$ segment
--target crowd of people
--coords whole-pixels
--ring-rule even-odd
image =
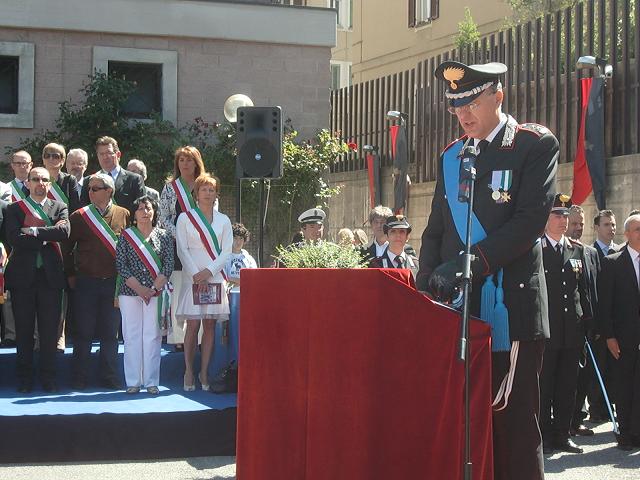
[[[239,287],[239,268],[255,268],[255,261],[241,246],[250,237],[247,229],[218,211],[219,179],[206,171],[199,150],[188,145],[175,151],[174,172],[160,193],[144,185],[147,169],[141,160],[131,159],[126,170],[120,166],[121,153],[116,139],[101,136],[95,145],[100,171],[87,176],[88,154],[79,148],[67,152],[61,144],[49,143],[42,149],[42,167],[34,166],[30,153],[17,150],[10,159],[15,178],[8,183],[0,183],[0,210],[4,296],[1,347],[16,347],[17,390],[21,393],[32,392],[36,378],[45,392],[59,391],[55,353],[65,348],[65,329],[73,332],[72,389],[82,391],[95,382],[104,389],[123,389],[117,366],[118,342],[124,340],[124,367],[126,392],[133,394],[143,389],[153,396],[159,393],[161,339],[165,334],[173,345],[184,346],[184,391],[210,390],[208,367],[214,348],[215,323],[229,321],[228,289]],[[100,343],[97,379],[90,370],[91,345],[96,338]],[[193,366],[199,344],[201,353],[197,382]],[[34,350],[38,351],[39,366],[34,365]]]

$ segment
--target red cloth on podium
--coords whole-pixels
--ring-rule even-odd
[[[461,479],[464,445],[463,405],[464,365],[457,360],[460,315],[434,303],[414,290],[408,270],[248,269],[242,270],[237,445],[237,476],[238,480],[415,479]],[[471,322],[471,362],[472,456],[474,480],[493,479],[492,461],[490,331],[488,325],[476,320]]]

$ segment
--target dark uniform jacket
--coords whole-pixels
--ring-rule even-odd
[[[592,311],[589,299],[583,248],[581,244],[568,240],[565,236],[562,242],[562,254],[561,258],[545,237],[542,237],[543,262],[548,294],[548,307],[550,330],[550,337],[547,341],[546,348],[555,349],[580,347],[584,344],[585,328],[592,326]]]
[[[7,238],[12,248],[12,252],[5,270],[5,278],[8,289],[17,288],[28,288],[34,285],[37,273],[36,260],[39,251],[42,256],[44,273],[51,288],[64,288],[66,284],[62,260],[57,250],[50,242],[60,242],[68,239],[70,231],[68,219],[68,207],[62,202],[46,199],[43,209],[44,213],[49,217],[53,226],[38,227],[38,236],[36,237],[22,233],[21,229],[25,219],[25,215],[18,202],[13,203],[6,208],[6,232]],[[56,227],[56,223],[61,220],[68,221]]]
[[[510,340],[530,340],[547,337],[549,333],[547,314],[546,286],[542,265],[542,250],[539,239],[543,232],[556,192],[556,173],[559,147],[556,138],[548,129],[534,124],[520,125],[510,116],[506,124],[476,161],[477,177],[474,198],[474,212],[487,233],[487,237],[475,245],[473,253],[481,259],[485,275],[496,272],[502,268],[504,274],[503,285],[506,305],[509,313]],[[430,274],[440,264],[458,257],[464,246],[457,232],[445,195],[441,155],[437,182],[428,223],[422,237],[419,265],[420,269],[416,282],[419,290],[426,290]],[[493,199],[490,185],[493,171],[510,171],[513,177],[508,192],[508,201],[500,203]],[[474,278],[471,312],[478,315],[481,286],[484,280],[480,274]]]
[[[114,200],[117,205],[131,211],[135,200],[145,195],[145,191],[143,178],[139,175],[121,168],[120,172],[115,180],[115,187]],[[89,182],[85,181],[83,184],[81,199],[84,205],[88,205],[90,202],[88,191],[88,186]]]
[[[382,256],[370,260],[369,265],[370,268],[403,268],[410,269],[415,278],[418,270],[418,258],[414,255],[407,254],[405,248],[405,262],[402,267],[399,267],[396,263],[392,261],[387,247],[384,252]]]
[[[597,320],[598,306],[598,298],[597,285],[598,277],[601,267],[600,257],[596,249],[588,245],[581,244],[583,248],[585,271],[588,290],[589,298],[593,319],[590,326],[595,330],[587,332],[592,339],[593,334],[599,333],[595,329],[598,324]]]
[[[78,183],[75,176],[62,172],[60,172],[56,183],[67,197],[69,200],[68,209],[70,215],[72,213],[83,206],[80,201],[80,197],[78,191]]]
[[[370,262],[377,257],[375,238],[370,246],[361,248],[360,250],[362,258],[367,262]],[[404,247],[404,251],[406,254],[416,258],[416,265],[417,263],[417,257],[415,249],[408,243]]]
[[[599,310],[598,319],[599,328],[605,338],[616,338],[621,348],[637,350],[640,340],[640,296],[638,282],[630,253],[626,246],[620,251],[602,259],[602,267],[598,281],[598,306]]]

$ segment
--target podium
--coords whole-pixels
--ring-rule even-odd
[[[409,270],[379,269],[336,270],[330,269],[243,269],[242,274],[240,345],[236,471],[238,480],[304,480],[461,479],[464,447],[463,403],[464,365],[457,360],[460,315],[416,292]],[[491,409],[490,328],[481,321],[471,321],[471,369],[472,455],[474,480],[493,479]]]

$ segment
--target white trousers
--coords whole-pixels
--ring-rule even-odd
[[[125,379],[127,387],[140,387],[159,386],[162,335],[157,322],[157,305],[158,297],[153,297],[147,306],[139,296],[128,296],[120,295],[118,299],[122,318],[122,328],[124,340],[124,365]]]
[[[182,271],[173,271],[170,277],[170,280],[174,288],[172,295],[172,299],[171,314],[172,327],[167,336],[167,344],[184,344],[185,327],[184,323],[179,324],[175,316],[177,299],[179,298],[180,291],[182,284]]]

